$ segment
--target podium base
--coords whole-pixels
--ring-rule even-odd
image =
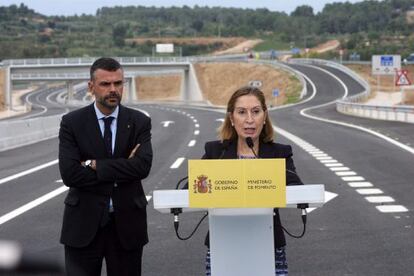
[[[211,276],[250,276],[254,275],[267,276],[274,276],[275,272],[274,246],[273,227],[273,209],[252,209],[250,214],[248,214],[250,209],[244,209],[244,214],[240,216],[240,209],[213,209],[209,210],[210,240],[211,266]],[[234,211],[234,215],[230,215]]]

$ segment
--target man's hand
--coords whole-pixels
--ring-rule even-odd
[[[140,144],[137,144],[133,149],[130,154],[128,158],[129,159],[133,158],[134,157],[137,150],[139,148]]]

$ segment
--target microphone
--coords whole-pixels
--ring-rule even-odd
[[[255,158],[259,158],[258,157],[254,149],[254,143],[251,137],[246,137],[245,142],[246,140],[246,143],[248,146],[252,151],[255,157]]]
[[[222,143],[222,150],[221,154],[218,159],[222,159],[230,144],[230,140],[228,139],[224,139]]]

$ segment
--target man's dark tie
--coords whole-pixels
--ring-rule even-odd
[[[112,139],[111,124],[114,118],[115,117],[110,116],[109,117],[103,118],[104,124],[105,125],[104,132],[104,141],[107,154],[107,156],[111,158],[112,156]],[[110,220],[109,209],[109,207],[108,208],[104,208],[103,215],[101,221],[101,225],[102,227],[106,225],[107,225]],[[109,206],[109,202],[108,201],[108,206]]]
[[[109,117],[103,118],[104,124],[105,125],[104,132],[104,140],[107,153],[108,158],[109,157],[112,157],[112,139],[111,124],[114,118],[115,117],[110,116]]]

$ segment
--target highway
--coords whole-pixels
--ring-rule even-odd
[[[413,230],[414,190],[411,186],[414,178],[414,154],[401,146],[413,147],[413,124],[379,121],[346,116],[335,112],[334,100],[360,92],[362,88],[354,81],[335,69],[295,65],[294,68],[305,75],[309,87],[307,96],[302,103],[269,112],[276,129],[276,142],[292,144],[297,172],[305,183],[312,184],[320,183],[325,184],[328,202],[322,208],[314,210],[308,215],[307,233],[304,238],[298,240],[287,237],[287,253],[290,275],[411,275],[414,268],[414,247]],[[19,241],[27,252],[63,261],[63,247],[58,243],[65,193],[57,165],[58,142],[55,138],[0,153],[0,239],[10,239]],[[157,104],[138,104],[131,107],[146,111],[152,119],[154,158],[151,174],[144,182],[144,188],[149,199],[154,190],[175,188],[177,181],[186,175],[186,160],[202,157],[204,142],[216,139],[216,130],[220,125],[224,115],[220,110],[176,105],[172,106]],[[204,239],[208,226],[205,220],[194,236],[188,241],[179,241],[174,235],[172,216],[161,214],[154,209],[150,200],[148,215],[150,242],[144,249],[143,276],[186,276],[203,275],[205,254]],[[288,230],[298,235],[302,230],[299,210],[281,210],[282,221]],[[184,236],[191,232],[204,213],[187,213],[180,216],[180,233]],[[68,108],[61,105],[59,112]]]

